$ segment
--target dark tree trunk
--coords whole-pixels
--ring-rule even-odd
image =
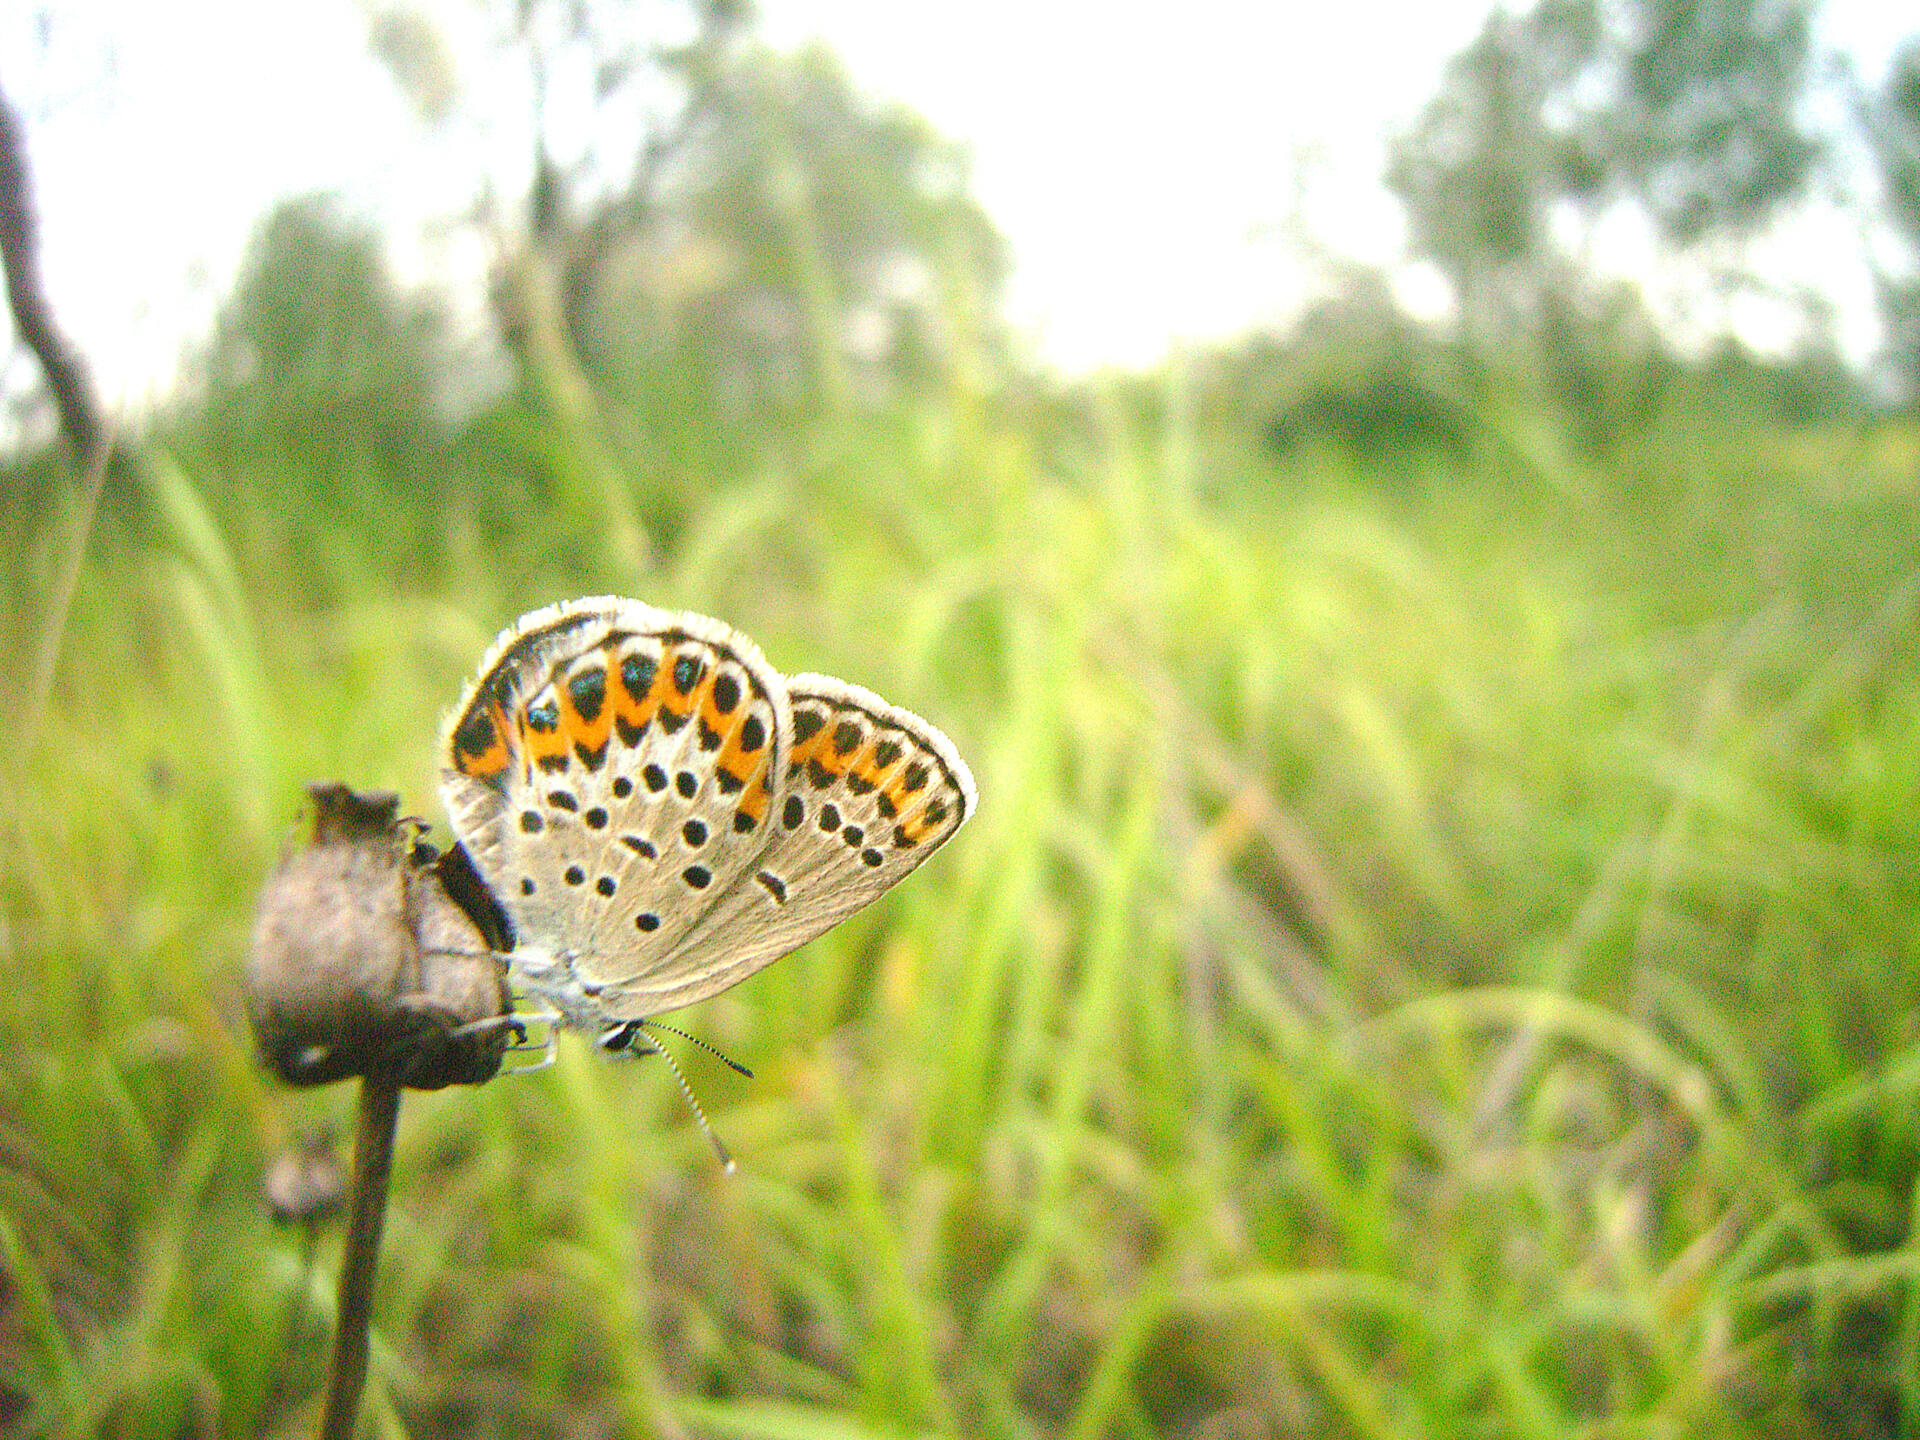
[[[53,321],[40,274],[37,230],[23,130],[13,106],[0,94],[0,264],[4,265],[7,298],[17,333],[38,359],[55,404],[61,427],[81,464],[92,465],[106,436],[106,428],[87,367]]]

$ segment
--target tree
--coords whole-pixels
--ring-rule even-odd
[[[1882,211],[1904,247],[1904,270],[1877,276],[1880,310],[1887,334],[1886,353],[1891,368],[1901,383],[1907,404],[1920,406],[1920,40],[1912,40],[1897,53],[1881,89],[1864,109],[1863,120],[1879,171]]]
[[[403,293],[388,272],[377,232],[340,215],[330,198],[311,196],[284,202],[266,217],[253,236],[233,293],[223,305],[198,363],[200,382],[194,403],[212,447],[256,468],[267,455],[281,458],[310,481],[326,477],[352,485],[371,479],[406,482],[423,456],[444,440],[444,382],[453,369],[442,355],[444,319],[433,305]]]
[[[1448,65],[1439,92],[1392,149],[1387,180],[1408,208],[1414,244],[1452,277],[1469,324],[1504,328],[1570,283],[1572,260],[1552,242],[1552,217],[1563,209],[1590,222],[1610,202],[1636,204],[1676,250],[1716,237],[1746,238],[1803,193],[1822,147],[1796,113],[1809,73],[1808,0],[1546,0],[1524,17],[1495,12],[1474,42]]]
[[[499,22],[497,51],[521,71],[524,86],[462,84],[434,25],[417,11],[394,6],[376,15],[371,42],[424,121],[435,126],[469,125],[480,150],[498,152],[497,134],[524,120],[529,147],[515,188],[494,177],[477,177],[473,218],[495,242],[493,304],[499,335],[517,368],[521,388],[558,442],[546,452],[556,499],[603,535],[607,557],[621,568],[642,562],[652,548],[595,387],[581,363],[579,298],[612,238],[606,227],[582,220],[618,193],[644,213],[700,112],[704,76],[746,13],[738,0],[671,0],[646,6],[623,0],[503,0],[489,9]],[[520,102],[528,112],[516,118],[502,110]]]
[[[1810,71],[1810,24],[1807,0],[1634,0],[1627,10],[1616,58],[1622,79],[1615,103],[1597,116],[1610,136],[1607,151],[1626,188],[1646,206],[1670,241],[1686,246],[1713,232],[1747,235],[1802,193],[1823,146],[1795,114]]]
[[[613,323],[597,351],[614,362],[639,332],[704,371],[715,385],[791,413],[840,407],[862,375],[877,383],[919,379],[976,363],[992,342],[984,318],[1006,270],[1006,250],[998,233],[967,191],[964,159],[920,118],[901,107],[864,104],[830,56],[815,49],[790,58],[751,49],[714,76],[701,127],[654,215],[627,231],[625,250],[608,251],[595,298],[602,324]]]
[[[518,94],[529,146],[524,165],[477,188],[473,218],[495,245],[491,308],[521,383],[498,415],[532,411],[536,424],[511,427],[536,441],[523,452],[558,505],[590,520],[624,570],[676,521],[679,474],[747,463],[777,422],[841,413],[851,401],[910,379],[982,378],[995,345],[988,314],[1006,262],[999,236],[966,191],[963,157],[905,109],[867,104],[825,54],[775,55],[747,38],[744,7],[721,0],[499,0],[489,86],[459,79],[433,26],[412,12],[389,11],[374,28],[374,44],[425,120],[497,137]]]
[[[1439,93],[1425,107],[1412,131],[1394,139],[1386,179],[1408,210],[1414,248],[1432,258],[1453,281],[1467,333],[1488,338],[1511,329],[1538,293],[1547,259],[1549,210],[1561,198],[1590,203],[1603,187],[1604,163],[1591,128],[1551,119],[1553,103],[1593,64],[1599,45],[1598,14],[1591,0],[1549,0],[1523,19],[1496,12],[1469,46],[1447,64]]]

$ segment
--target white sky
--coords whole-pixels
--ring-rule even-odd
[[[1008,299],[1014,316],[1037,330],[1044,353],[1073,369],[1099,362],[1150,364],[1176,339],[1225,335],[1290,314],[1314,280],[1298,247],[1282,231],[1303,201],[1314,236],[1344,255],[1384,265],[1398,257],[1403,239],[1399,210],[1380,184],[1386,126],[1406,122],[1434,89],[1445,58],[1471,39],[1484,19],[1486,0],[1348,0],[1341,4],[1264,4],[1238,0],[1182,0],[1180,5],[980,0],[933,28],[924,7],[877,0],[767,0],[763,27],[776,44],[817,36],[838,52],[859,84],[901,97],[973,151],[976,194],[1012,241],[1017,267]]]
[[[1008,312],[1038,354],[1067,369],[1151,364],[1173,345],[1285,321],[1324,279],[1313,246],[1382,267],[1402,257],[1402,220],[1379,181],[1387,132],[1408,122],[1433,90],[1444,61],[1479,30],[1486,0],[1350,0],[1338,5],[1185,0],[1178,6],[1087,0],[981,0],[941,7],[890,0],[761,0],[760,35],[784,50],[814,38],[839,53],[861,90],[909,104],[970,151],[975,193],[1011,243],[1015,262]],[[486,263],[476,238],[441,223],[470,200],[475,148],[523,154],[493,129],[427,137],[365,46],[370,1],[55,0],[42,23],[25,0],[0,7],[0,83],[26,120],[39,198],[45,271],[59,321],[85,350],[108,397],[133,403],[167,382],[183,344],[201,332],[232,275],[252,225],[281,196],[328,188],[384,222],[403,274],[474,283]],[[1866,269],[1838,252],[1859,242],[1831,217],[1814,217],[1769,247],[1769,264],[1786,283],[1818,281],[1839,301],[1848,349],[1863,356],[1874,342]],[[1887,0],[1825,0],[1826,26],[1876,79],[1905,25]],[[452,30],[464,83],[488,84],[479,7],[465,0],[420,1]],[[1398,288],[1416,310],[1445,302],[1433,276],[1402,266]],[[1752,340],[1787,340],[1763,304],[1736,318]],[[1616,262],[1631,271],[1645,251],[1625,235]]]

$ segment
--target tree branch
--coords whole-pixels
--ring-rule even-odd
[[[22,125],[11,104],[0,94],[0,265],[4,266],[8,302],[17,333],[39,361],[58,413],[60,426],[82,465],[91,464],[108,433],[87,367],[54,323],[44,290],[39,265],[37,229]]]

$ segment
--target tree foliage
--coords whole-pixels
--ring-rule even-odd
[[[1908,404],[1920,404],[1920,40],[1912,40],[1898,51],[1882,86],[1867,108],[1865,123],[1879,171],[1882,211],[1902,243],[1904,270],[1880,274],[1878,281],[1880,307],[1887,334],[1886,351],[1890,369],[1901,384]]]
[[[1387,179],[1408,209],[1415,246],[1446,270],[1474,327],[1500,324],[1500,298],[1513,290],[1516,276],[1538,270],[1547,239],[1550,206],[1564,196],[1586,200],[1599,190],[1604,168],[1598,137],[1587,127],[1554,122],[1553,103],[1591,63],[1597,45],[1596,13],[1590,0],[1551,0],[1527,17],[1492,14],[1476,39],[1447,65],[1440,92],[1427,104],[1413,129],[1393,142]]]
[[[1822,146],[1795,112],[1810,73],[1809,7],[1804,0],[1636,0],[1627,10],[1618,56],[1622,85],[1611,113],[1602,112],[1622,180],[1655,217],[1667,239],[1687,245],[1715,231],[1746,234],[1802,193]]]
[[[390,274],[379,237],[371,227],[343,215],[327,196],[310,196],[284,203],[268,216],[250,245],[238,282],[197,362],[199,392],[186,407],[188,426],[222,459],[252,468],[273,455],[289,472],[344,481],[350,489],[374,478],[405,479],[446,434],[447,397],[444,387],[456,370],[446,355],[445,318],[436,304],[403,291]]]
[[[699,129],[660,205],[603,255],[592,297],[601,330],[594,350],[616,367],[647,354],[676,356],[703,374],[716,392],[787,413],[843,402],[851,385],[941,374],[960,351],[984,342],[977,324],[1006,269],[1005,249],[998,232],[967,192],[964,157],[905,108],[863,102],[832,58],[815,49],[791,58],[756,49],[715,77]]]
[[[1883,201],[1888,215],[1916,254],[1920,256],[1920,38],[1908,41],[1896,54],[1871,115],[1869,127],[1882,176]]]
[[[936,374],[990,343],[983,318],[1007,265],[1002,240],[967,191],[964,156],[907,109],[865,101],[824,51],[780,56],[749,40],[742,5],[674,0],[642,7],[582,0],[517,0],[497,8],[497,57],[522,76],[533,113],[523,195],[482,190],[476,207],[500,251],[493,304],[503,339],[528,372],[558,356],[587,384],[669,385],[690,400],[704,394],[734,411],[770,405],[784,415],[841,403],[868,378]],[[374,27],[374,46],[422,115],[441,125],[481,126],[501,97],[457,74],[436,31],[414,12],[388,11]],[[531,341],[549,319],[558,332],[543,349]]]
[[[1471,318],[1499,320],[1500,302],[1520,308],[1566,282],[1564,265],[1553,242],[1552,220],[1560,209],[1591,219],[1608,203],[1624,200],[1643,209],[1669,244],[1686,248],[1714,235],[1748,236],[1804,191],[1821,148],[1796,109],[1809,76],[1808,0],[1547,0],[1523,16],[1495,12],[1472,43],[1448,64],[1438,93],[1392,148],[1387,180],[1409,211],[1414,245],[1449,273]]]

